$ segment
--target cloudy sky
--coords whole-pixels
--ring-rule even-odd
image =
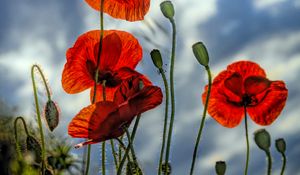
[[[176,22],[178,30],[177,54],[175,66],[176,104],[175,134],[173,138],[171,161],[175,175],[187,174],[189,171],[194,143],[203,109],[201,98],[203,88],[207,81],[205,71],[196,61],[191,50],[191,45],[198,41],[204,41],[209,51],[211,60],[210,65],[214,76],[232,62],[238,60],[251,60],[260,64],[264,68],[270,80],[284,80],[289,90],[289,97],[285,108],[278,119],[270,126],[265,128],[271,133],[273,142],[271,149],[274,160],[273,169],[275,174],[279,174],[281,163],[281,159],[274,146],[274,139],[284,137],[287,142],[287,151],[288,161],[286,174],[300,175],[299,158],[300,158],[299,137],[300,128],[297,122],[299,117],[300,89],[299,77],[300,73],[300,0],[254,0],[250,1],[242,0],[187,0],[173,0],[176,10]],[[32,64],[39,64],[46,75],[55,101],[59,104],[61,111],[61,122],[55,134],[66,135],[68,123],[79,110],[89,104],[89,91],[74,95],[65,94],[61,86],[61,75],[65,60],[66,49],[72,46],[78,36],[86,31],[99,28],[99,20],[98,13],[92,9],[82,0],[53,0],[49,1],[29,0],[24,1],[14,0],[1,0],[0,6],[0,102],[17,109],[17,115],[23,115],[34,119],[33,97],[30,75],[30,68]],[[244,128],[242,124],[233,129],[224,128],[208,116],[205,126],[199,153],[195,174],[214,174],[214,163],[219,160],[226,160],[228,167],[227,174],[239,175],[243,173],[246,148],[244,134]],[[149,76],[153,83],[163,87],[161,78],[154,67],[148,53],[155,48],[161,49],[166,63],[166,70],[168,74],[168,62],[170,51],[171,30],[168,22],[162,15],[159,9],[159,5],[161,1],[153,0],[145,21],[132,23],[113,19],[105,14],[105,28],[130,31],[138,38],[144,49],[144,57],[137,70]],[[139,161],[145,174],[155,174],[160,150],[163,121],[163,105],[156,109],[143,114],[135,145]],[[249,174],[264,174],[266,169],[266,161],[263,153],[250,139],[251,154],[249,168]],[[99,170],[100,155],[99,146],[94,146],[94,163],[92,168],[95,173]],[[252,139],[252,132],[262,127],[249,120],[249,132]],[[113,161],[109,158],[107,162],[111,167]],[[42,88],[39,96],[45,96]],[[70,139],[74,144],[80,140]]]

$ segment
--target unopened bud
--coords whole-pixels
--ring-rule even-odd
[[[155,49],[153,50],[152,50],[150,54],[154,65],[159,69],[161,69],[163,64],[162,59],[162,57],[160,51],[156,49]]]
[[[39,142],[33,137],[29,135],[30,136],[27,136],[26,142],[27,150],[31,153],[33,154],[35,162],[37,163],[41,163],[42,161],[42,150]]]
[[[282,138],[276,140],[276,145],[275,143],[277,151],[283,154],[285,153],[286,149],[286,143],[284,139]]]
[[[172,20],[174,16],[175,10],[174,12],[174,7],[171,1],[165,1],[161,3],[160,6],[162,12],[164,16],[170,20]]]
[[[141,175],[143,174],[141,169],[140,169],[136,163],[132,162],[128,162],[126,168],[126,175]]]
[[[224,161],[217,161],[215,165],[215,168],[217,175],[225,175],[226,169],[226,162]]]
[[[59,122],[59,113],[56,105],[52,100],[48,100],[45,107],[45,116],[46,122],[51,132],[52,131],[57,127],[57,126]]]
[[[202,42],[198,42],[194,44],[193,44],[192,48],[194,55],[200,64],[204,66],[208,66],[209,60],[209,56],[207,50],[205,46]]]
[[[257,130],[254,134],[254,139],[259,148],[265,151],[269,151],[270,145],[271,145],[270,140],[271,140],[270,135],[265,129],[259,129],[261,130]]]

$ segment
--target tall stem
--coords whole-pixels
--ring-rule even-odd
[[[266,153],[268,160],[268,167],[267,174],[270,175],[271,175],[272,165],[272,158],[270,152],[271,151],[266,151]]]
[[[202,134],[202,130],[203,130],[205,124],[205,120],[208,106],[210,94],[211,90],[212,80],[211,72],[209,66],[205,66],[207,72],[208,78],[208,88],[206,97],[205,104],[203,112],[203,116],[200,125],[197,137],[194,149],[192,162],[190,171],[190,175],[192,175],[194,170],[194,167],[198,151],[198,148]]]
[[[36,114],[37,114],[39,130],[41,139],[42,147],[42,175],[44,175],[45,165],[45,146],[44,135],[43,131],[41,118],[39,104],[37,92],[37,89],[35,81],[34,73],[34,69],[36,68],[40,74],[42,78],[44,83],[47,90],[48,98],[50,98],[50,93],[47,85],[46,80],[39,66],[37,65],[33,65],[31,69],[31,76],[33,88],[34,93],[34,97],[36,110]]]
[[[159,69],[160,73],[161,73],[165,88],[165,95],[166,93],[165,98],[166,99],[165,106],[165,116],[164,121],[163,134],[163,138],[162,145],[161,149],[159,162],[158,175],[161,175],[162,163],[165,146],[165,144],[167,129],[168,115],[169,99],[169,89],[167,79],[163,69]]]
[[[283,162],[281,171],[280,175],[284,175],[284,173],[286,165],[286,157],[284,153],[280,153],[282,154],[282,157],[283,161],[282,159]]]
[[[169,129],[167,143],[165,159],[166,163],[170,162],[169,161],[169,156],[171,143],[173,127],[174,120],[175,114],[175,101],[174,84],[174,69],[175,57],[176,39],[176,28],[175,21],[172,19],[170,19],[170,21],[172,25],[173,32],[172,37],[172,49],[171,56],[170,73],[170,84],[171,102],[171,115]]]
[[[23,126],[25,130],[27,137],[29,134],[26,123],[23,117],[19,116],[21,117],[17,117],[14,122],[14,129],[15,133],[14,133],[15,135],[16,149],[18,156],[19,159],[21,159],[22,155],[19,143],[18,144],[18,139],[17,124],[18,120],[21,120],[23,124]]]
[[[101,0],[100,5],[100,36],[99,49],[97,61],[97,67],[95,76],[94,91],[92,102],[94,105],[96,98],[97,84],[98,80],[98,76],[100,60],[102,50],[103,34],[104,23],[103,20],[103,8],[104,0]],[[86,166],[85,175],[87,175],[89,174],[90,158],[91,146],[89,143],[87,153],[87,162]]]
[[[244,119],[245,123],[245,129],[246,143],[247,147],[246,158],[246,162],[245,166],[244,175],[247,175],[248,171],[249,155],[249,148],[250,150],[249,145],[248,130],[247,119],[247,115],[246,106],[244,106],[244,110],[245,120]]]
[[[106,146],[105,142],[102,142],[102,175],[105,175],[106,173],[105,160],[106,156],[105,152],[106,154],[105,149],[105,144]]]

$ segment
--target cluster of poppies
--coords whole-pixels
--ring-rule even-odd
[[[115,30],[107,30],[103,31],[103,40],[100,36],[102,31],[98,30],[93,30],[85,33],[79,36],[73,47],[68,49],[66,55],[67,60],[62,75],[62,85],[64,90],[68,93],[73,94],[81,92],[87,89],[91,88],[90,98],[92,104],[82,109],[72,120],[68,128],[68,133],[73,137],[89,139],[81,145],[92,144],[121,136],[125,132],[122,126],[129,126],[134,117],[159,105],[162,101],[162,93],[160,88],[152,85],[151,81],[144,75],[134,69],[142,58],[142,48],[136,38],[128,32]],[[103,2],[102,11],[114,17],[131,21],[142,20],[149,8],[149,0],[142,1],[138,0],[131,1],[121,0],[108,0]],[[100,10],[100,0],[85,0],[89,5],[96,10]],[[99,47],[100,41],[102,46]]]

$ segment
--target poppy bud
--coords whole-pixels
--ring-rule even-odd
[[[284,154],[284,153],[286,150],[286,143],[284,139],[282,138],[276,140],[276,145],[275,143],[277,151],[283,154]]]
[[[52,171],[51,171],[48,169],[45,170],[45,175],[53,175]]]
[[[35,162],[37,163],[41,163],[42,161],[42,151],[41,147],[39,143],[35,138],[31,136],[27,136],[26,142],[27,150],[33,154]]]
[[[161,3],[160,6],[162,12],[164,16],[170,20],[173,20],[174,15],[175,11],[174,13],[174,8],[172,2],[170,1],[165,1]]]
[[[52,131],[57,127],[57,126],[59,122],[59,113],[56,105],[52,100],[48,100],[45,107],[45,118],[48,126],[51,132]]]
[[[271,140],[270,135],[265,129],[261,129],[257,130],[254,134],[254,139],[259,148],[267,152],[268,152],[271,144],[270,141]]]
[[[226,162],[224,161],[217,161],[215,165],[215,168],[217,175],[224,175],[226,171]]]
[[[161,54],[159,50],[155,49],[153,50],[152,50],[150,54],[154,65],[159,69],[162,69],[162,65],[163,65]]]
[[[172,170],[171,165],[169,162],[167,163],[163,163],[162,166],[162,170],[163,174],[168,175],[170,175]]]
[[[202,42],[198,42],[194,44],[193,45],[192,47],[194,55],[200,64],[204,66],[208,66],[209,60],[209,56],[207,50],[205,46]]]

